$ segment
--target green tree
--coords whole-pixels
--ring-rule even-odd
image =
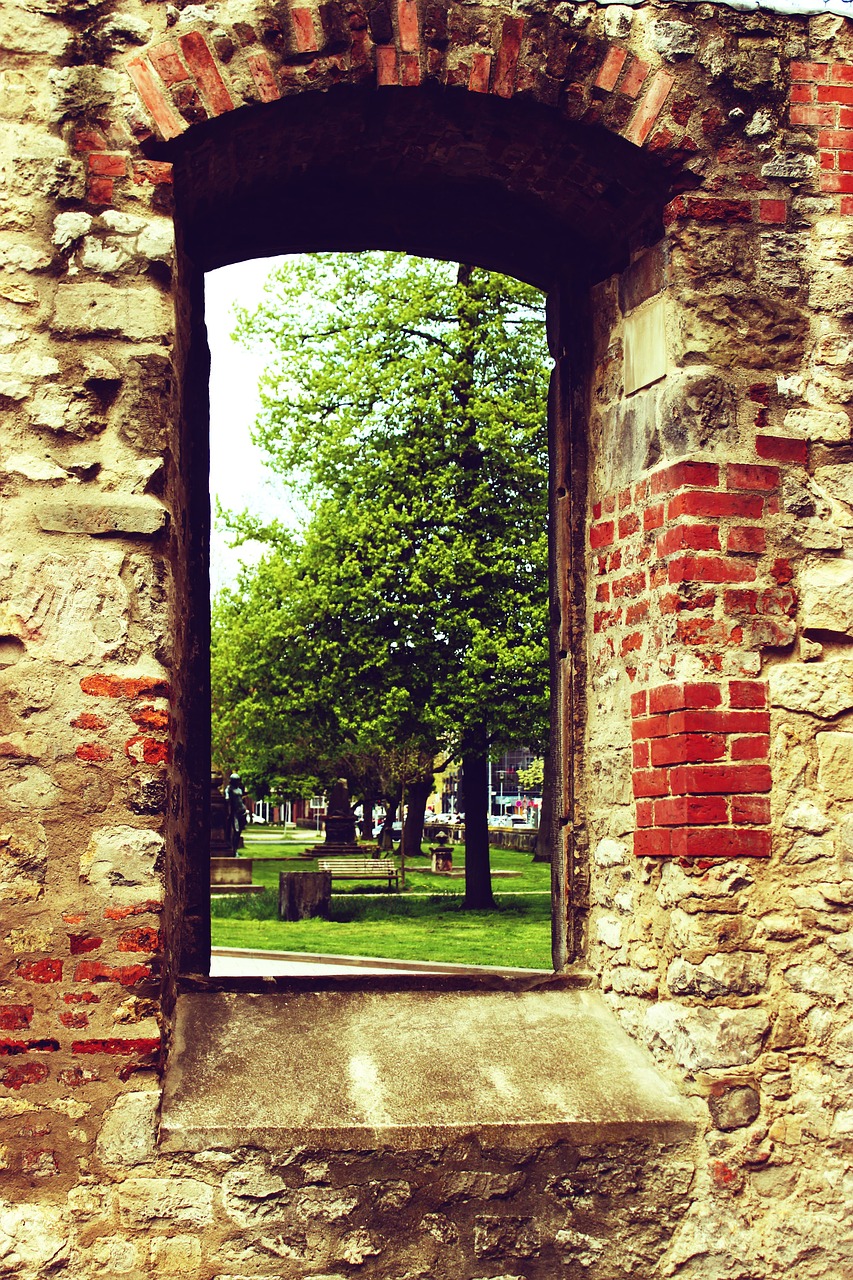
[[[546,401],[548,370],[542,296],[529,286],[480,270],[390,254],[326,255],[289,261],[270,276],[264,301],[253,313],[239,313],[236,336],[268,355],[255,437],[275,470],[306,499],[312,514],[302,538],[243,519],[235,523],[241,536],[260,536],[272,549],[257,575],[263,582],[264,608],[253,586],[254,681],[244,682],[245,703],[290,751],[307,738],[430,761],[441,752],[462,757],[466,792],[466,903],[478,907],[491,904],[487,823],[487,759],[508,746],[543,738],[547,711]],[[301,688],[273,688],[259,677],[258,663],[291,671],[294,653],[301,655]],[[405,779],[415,828],[432,783],[432,767]],[[229,698],[228,721],[240,718]]]

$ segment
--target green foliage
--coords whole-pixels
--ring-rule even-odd
[[[218,763],[238,763],[249,783],[309,774],[326,779],[343,770],[355,785],[389,785],[430,769],[438,751],[460,754],[473,727],[485,724],[492,751],[544,737],[547,709],[546,398],[548,371],[542,296],[528,286],[482,271],[393,254],[328,255],[292,260],[272,274],[261,307],[238,315],[237,336],[269,356],[255,436],[274,469],[306,499],[312,515],[301,533],[258,524],[247,512],[231,521],[238,537],[258,537],[269,547],[263,562],[216,602],[213,617],[214,744]]]
[[[518,779],[521,786],[525,790],[532,790],[544,787],[544,758],[540,757],[533,760],[527,768],[519,768],[518,773]]]

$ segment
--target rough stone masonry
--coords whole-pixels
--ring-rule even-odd
[[[0,887],[1,1274],[35,1280],[51,1276],[431,1280],[608,1280],[627,1275],[703,1280],[840,1280],[853,1274],[853,1018],[853,443],[853,25],[844,12],[788,13],[719,5],[417,0],[174,0],[0,0],[0,484]],[[174,1082],[173,1027],[206,973],[206,359],[201,282],[205,269],[262,253],[377,245],[462,257],[519,274],[551,291],[554,743],[562,784],[555,866],[569,984],[592,983],[653,1077],[681,1093],[690,1133],[539,1130],[525,1146],[511,1123],[435,1132],[412,1148],[377,1119],[372,1143],[343,1147],[311,1128],[285,1146],[223,1135],[207,1146],[161,1141],[160,1084]],[[236,1078],[258,1047],[247,1039],[208,1066]],[[543,1098],[575,1073],[569,1040],[561,1063],[548,1054]],[[434,1071],[453,1050],[435,1036]]]

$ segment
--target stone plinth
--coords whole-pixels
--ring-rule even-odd
[[[211,894],[252,893],[262,892],[263,886],[252,884],[253,859],[227,857],[210,857],[210,882]]]

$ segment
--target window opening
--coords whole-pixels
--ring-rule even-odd
[[[547,390],[549,371],[542,295],[526,284],[467,266],[394,254],[307,255],[237,264],[206,276],[206,317],[211,355],[211,489],[218,516],[211,541],[213,852],[212,946],[549,969],[551,898],[543,786],[548,717]],[[279,921],[280,910],[306,919]]]

